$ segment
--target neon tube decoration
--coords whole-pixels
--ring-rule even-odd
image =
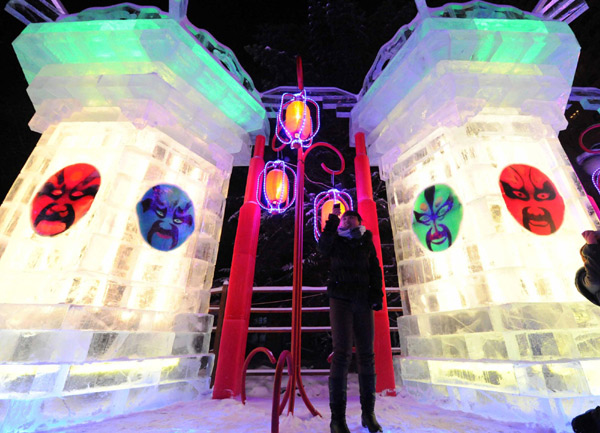
[[[354,210],[353,203],[351,196],[347,193],[334,188],[331,189],[320,193],[314,198],[314,236],[317,242],[324,227],[329,214],[332,212],[334,204],[340,203],[340,206],[342,214],[347,210]]]
[[[257,184],[256,198],[258,203],[262,209],[266,210],[271,214],[279,214],[284,212],[295,203],[296,193],[296,176],[291,167],[281,160],[267,162],[263,170],[260,174]],[[290,182],[293,186],[290,196]]]
[[[299,146],[306,148],[310,147],[320,127],[320,113],[318,104],[312,99],[307,97],[306,90],[302,88],[300,92],[295,94],[285,93],[282,96],[280,107],[277,117],[276,137],[284,146],[289,145],[293,150]],[[313,130],[313,124],[309,104],[313,106],[316,114],[315,119],[316,124]],[[282,118],[282,114],[285,109],[285,119]]]
[[[298,98],[286,101],[290,94],[282,95],[281,108],[277,118],[278,122],[275,135],[272,141],[272,151],[279,152],[288,145],[298,151],[295,187],[295,220],[294,241],[292,317],[291,331],[292,335],[290,351],[283,351],[279,356],[277,363],[274,381],[271,433],[279,433],[279,416],[287,405],[289,415],[294,413],[296,390],[298,391],[305,405],[313,416],[321,416],[310,402],[302,384],[301,373],[301,329],[303,249],[304,211],[304,167],[306,158],[312,149],[319,147],[326,147],[335,152],[341,162],[339,170],[332,170],[321,162],[321,168],[330,175],[337,175],[343,172],[345,168],[345,161],[340,152],[332,145],[324,142],[312,143],[313,138],[318,130],[318,121],[319,110],[315,102],[306,97],[306,93],[303,86],[302,65],[301,58],[297,56],[297,67],[298,85],[300,92],[292,96]],[[302,115],[302,121],[289,122],[287,128],[281,115],[281,111],[288,108],[293,101],[300,101],[306,105],[306,100],[315,105],[317,117],[315,119],[316,127],[306,139],[302,138],[306,129],[308,109],[300,111]],[[258,348],[249,354],[242,372],[242,392],[244,396],[246,369],[250,359],[258,352],[271,353],[265,348]],[[288,382],[284,396],[280,401],[281,382],[284,365],[289,369]],[[275,138],[280,140],[282,144],[276,147]],[[281,131],[287,132],[285,138],[280,135]],[[266,177],[263,173],[263,185]],[[281,177],[283,181],[282,175],[278,175],[273,178]]]
[[[585,136],[590,132],[599,128],[600,128],[600,124],[596,124],[589,127],[582,132],[579,137],[579,147],[586,152],[594,154],[600,154],[600,149],[596,147],[598,143],[597,142],[590,146],[585,145],[583,141],[584,136]]]

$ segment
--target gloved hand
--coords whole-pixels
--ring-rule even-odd
[[[371,304],[371,309],[374,311],[379,311],[383,309],[382,301],[377,301]]]

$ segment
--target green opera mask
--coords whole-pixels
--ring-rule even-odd
[[[414,232],[423,246],[434,252],[445,250],[451,246],[457,237],[462,219],[463,215],[463,210],[462,205],[453,190],[448,186],[444,184],[437,184],[428,187],[418,195],[413,208],[413,218],[412,227]]]

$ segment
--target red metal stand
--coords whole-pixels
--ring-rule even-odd
[[[229,285],[229,293],[227,299],[214,385],[213,392],[213,399],[229,398],[241,393],[241,379],[240,372],[243,366],[246,348],[258,239],[260,224],[261,209],[256,200],[256,191],[258,178],[265,165],[263,157],[264,153],[265,136],[257,136],[253,157],[250,162],[245,194],[244,203],[241,207],[232,261]]]
[[[358,210],[362,217],[366,228],[372,232],[375,247],[380,264],[383,263],[376,205],[373,197],[371,175],[369,159],[366,153],[366,146],[364,133],[355,133],[356,155],[354,162],[357,193]],[[384,293],[382,310],[374,312],[375,328],[375,340],[374,345],[377,380],[376,392],[386,391],[387,395],[395,395],[395,382],[391,346],[389,320],[385,290],[385,282],[382,286]]]
[[[345,168],[345,162],[340,152],[334,147],[328,143],[320,142],[314,144],[304,151],[303,146],[298,146],[298,154],[295,213],[294,255],[292,311],[292,331],[291,352],[283,351],[280,355],[275,372],[273,394],[272,426],[271,433],[279,433],[279,416],[288,404],[288,413],[294,413],[296,390],[299,392],[305,405],[313,416],[322,416],[314,407],[307,396],[302,382],[301,373],[302,288],[304,207],[304,173],[305,159],[312,149],[319,147],[327,147],[336,153],[340,159],[341,165],[340,170],[331,170],[322,162],[321,167],[328,173],[333,175],[340,174]],[[241,375],[242,389],[242,401],[245,401],[245,384],[246,370],[252,357],[259,352],[265,353],[273,363],[274,358],[270,351],[263,347],[255,349],[248,355]],[[285,394],[281,402],[279,399],[284,363],[287,363],[289,376]],[[284,146],[274,149],[276,151],[281,150]]]

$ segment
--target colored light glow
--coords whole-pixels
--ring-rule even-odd
[[[80,65],[109,63],[116,74],[130,74],[132,65],[140,62],[165,64],[171,71],[166,72],[157,66],[157,70],[167,82],[171,82],[170,75],[174,72],[203,95],[233,121],[248,131],[261,130],[267,111],[217,60],[175,21],[170,19],[142,19],[138,20],[125,20],[37,23],[29,24],[13,44],[28,82],[32,81],[44,66],[56,64]],[[196,61],[182,67],[178,59],[187,57]],[[96,68],[87,68],[87,74],[96,74]]]
[[[265,181],[265,193],[269,202],[275,205],[281,204],[287,202],[289,191],[289,181],[288,177],[284,171],[279,169],[273,169],[267,173]]]
[[[313,225],[313,229],[315,240],[319,239],[322,231],[335,203],[340,203],[340,209],[342,213],[348,210],[353,210],[353,202],[351,196],[347,193],[333,188],[331,189],[320,193],[315,197],[313,206],[314,212]]]
[[[286,107],[285,124],[286,129],[295,139],[306,140],[312,134],[312,122],[309,109],[303,101],[293,101]]]
[[[321,208],[321,231],[324,229],[327,219],[332,212],[335,204],[340,204],[340,210],[342,216],[346,210],[346,206],[337,199],[330,199],[323,204]]]
[[[222,149],[216,146],[201,151],[205,155],[191,154],[184,161],[181,154],[183,146],[172,138],[150,127],[139,131],[128,121],[92,121],[93,118],[106,119],[103,110],[82,113],[91,120],[64,122],[43,134],[42,141],[51,145],[37,146],[3,206],[12,210],[15,203],[31,203],[38,187],[39,178],[43,181],[71,162],[91,161],[103,176],[102,184],[87,215],[61,235],[42,238],[33,231],[27,207],[20,206],[17,213],[8,212],[0,222],[0,228],[12,224],[11,231],[3,233],[11,238],[0,260],[0,271],[5,278],[6,290],[0,290],[0,303],[70,304],[108,306],[155,311],[205,311],[208,307],[208,291],[211,285],[222,218],[224,190],[231,168],[215,166],[213,161],[221,158]],[[194,203],[194,217],[196,228],[181,247],[166,252],[149,247],[139,227],[136,212],[136,204],[158,176],[177,184]],[[111,316],[110,323],[122,323],[130,313],[119,311],[116,321]],[[179,242],[185,239],[180,231]],[[8,290],[17,286],[20,290]]]
[[[600,179],[600,167],[593,172],[591,177],[593,185],[594,185],[599,194],[600,194],[600,187],[599,183]]]
[[[288,164],[281,160],[267,162],[258,179],[256,195],[257,202],[262,208],[272,214],[278,214],[284,212],[295,203],[296,177],[294,172]],[[291,197],[289,192],[289,179],[292,179],[293,187]]]
[[[60,365],[36,364],[0,364],[0,376],[6,380],[11,377],[27,376],[58,373],[61,367]]]
[[[301,92],[294,94],[284,93],[281,98],[280,106],[277,117],[278,126],[276,129],[276,135],[279,141],[285,145],[289,145],[293,148],[297,146],[310,147],[313,139],[318,132],[320,125],[320,113],[318,104],[313,100],[307,97],[305,88]],[[313,129],[309,106],[310,104],[316,112],[314,131]],[[289,124],[294,130],[288,129],[288,107],[294,107],[291,113]],[[282,118],[284,111],[286,114],[286,120]],[[310,135],[306,135],[310,127]],[[299,116],[302,112],[301,123]]]
[[[127,370],[146,371],[156,371],[175,367],[179,364],[180,360],[179,358],[170,358],[168,359],[152,359],[140,361],[135,360],[127,361],[122,361],[99,363],[92,363],[73,365],[70,368],[70,375],[80,375],[99,374],[114,373]]]
[[[525,19],[517,20],[482,18],[474,18],[473,22],[476,28],[480,30],[484,30],[494,32],[516,32],[539,33],[549,33],[544,20],[529,20]]]

